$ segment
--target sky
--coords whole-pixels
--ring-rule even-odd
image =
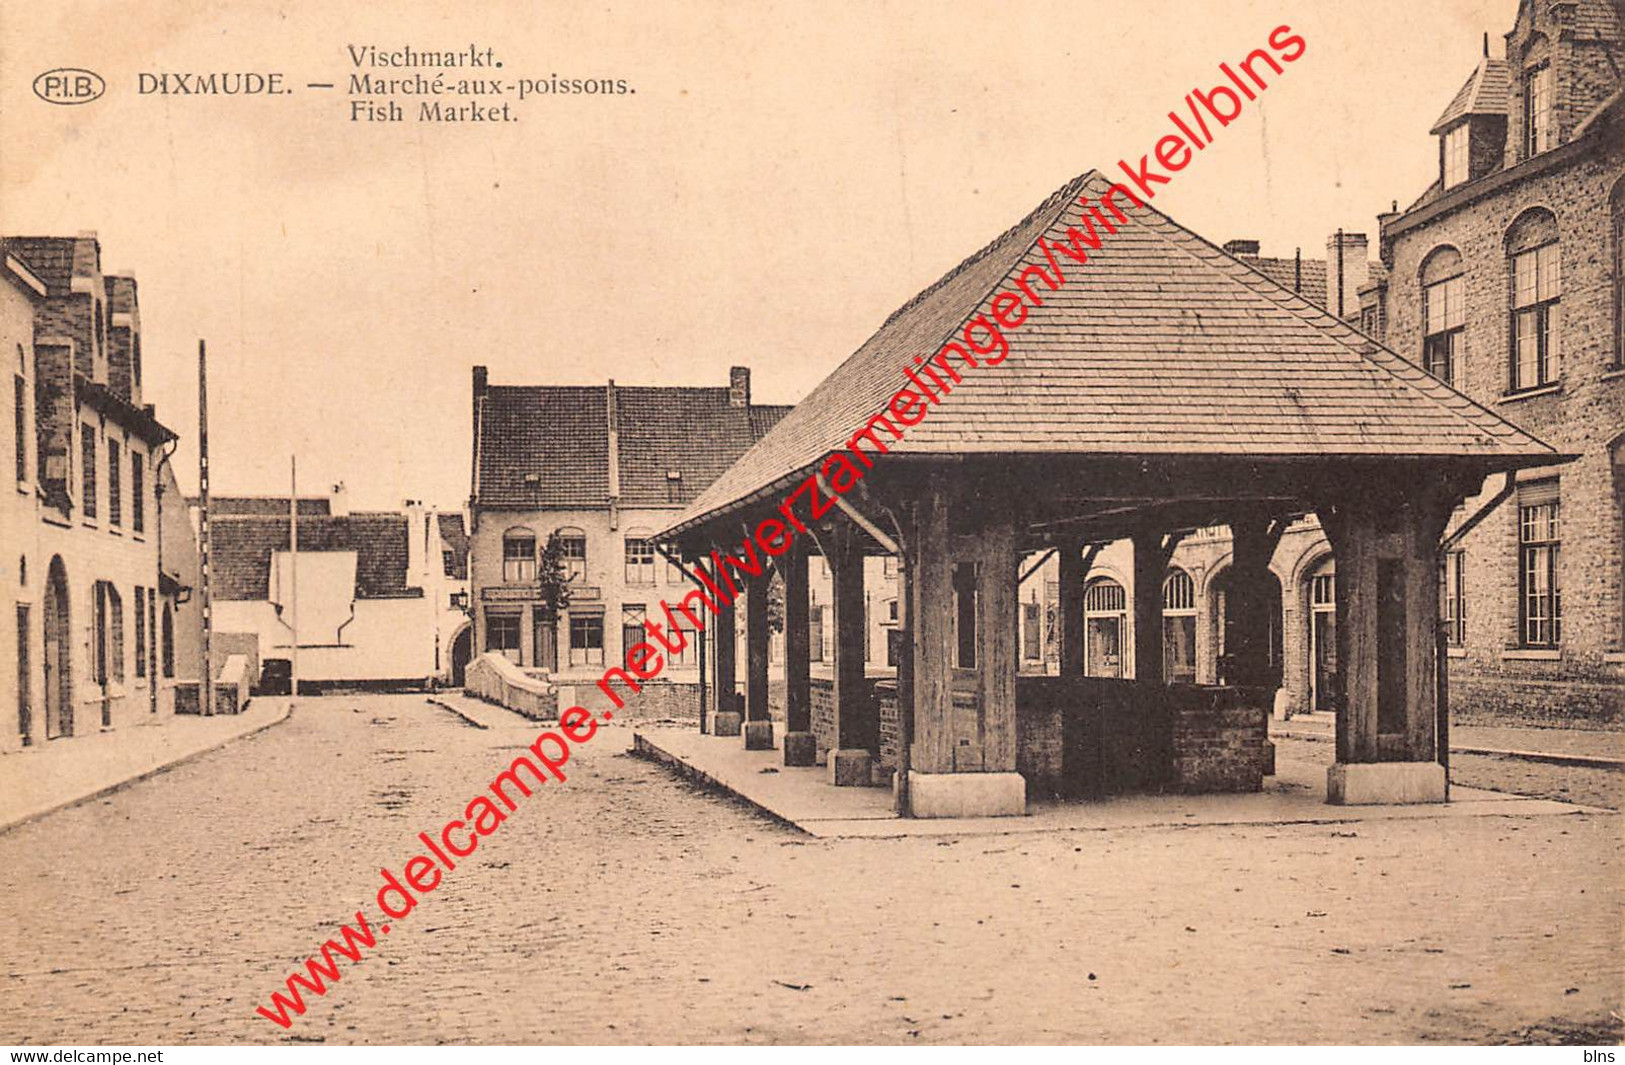
[[[795,403],[909,298],[1013,224],[1074,175],[1149,153],[1192,88],[1206,90],[1282,23],[1306,39],[1306,53],[1157,196],[1154,205],[1210,240],[1260,239],[1265,255],[1320,257],[1338,227],[1377,235],[1375,214],[1417,197],[1438,169],[1431,126],[1479,60],[1484,32],[1499,57],[1517,0],[1030,2],[559,3],[239,2],[76,0],[8,6],[0,18],[0,232],[11,235],[98,233],[105,269],[135,273],[141,300],[146,399],[183,438],[176,466],[188,491],[196,484],[196,342],[208,340],[212,489],[219,494],[287,492],[289,456],[298,454],[302,493],[345,482],[354,507],[391,508],[407,498],[460,507],[469,493],[471,366],[488,365],[492,384],[726,385],[729,365],[750,366],[756,402]],[[490,47],[504,68],[455,75],[626,79],[632,93],[505,98],[517,122],[468,124],[404,122],[351,122],[349,45],[444,50]],[[281,72],[291,94],[250,98],[138,93],[141,73]],[[83,106],[50,106],[30,91],[36,74],[54,67],[89,68],[105,78],[107,94]]]

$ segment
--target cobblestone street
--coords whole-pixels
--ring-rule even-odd
[[[1558,1038],[1618,1039],[1623,984],[1621,823],[1617,814],[1070,833],[938,840],[812,841],[625,755],[629,731],[607,727],[573,759],[569,783],[542,788],[371,952],[286,1032],[253,1012],[359,905],[373,918],[380,865],[396,870],[506,764],[530,736],[515,728],[476,729],[417,695],[304,699],[287,722],[100,800],[0,835],[5,1011],[0,1041],[63,1045],[210,1042],[1157,1042],[1468,1042]]]

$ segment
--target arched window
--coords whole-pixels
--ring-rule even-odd
[[[1127,596],[1123,585],[1109,578],[1097,578],[1086,586],[1084,600],[1085,630],[1085,671],[1087,675],[1099,677],[1121,677],[1123,671],[1122,648],[1126,627]]]
[[[1465,321],[1462,257],[1456,248],[1446,245],[1432,251],[1423,262],[1420,279],[1423,293],[1425,332],[1423,351],[1423,367],[1432,375],[1453,386],[1458,380]]]
[[[537,575],[536,538],[532,530],[521,527],[507,530],[503,536],[503,580],[507,583],[521,583],[535,580]]]
[[[625,583],[630,584],[655,584],[655,554],[654,544],[649,532],[643,529],[627,530],[624,541]]]
[[[1561,261],[1556,218],[1545,208],[1533,208],[1523,213],[1508,230],[1506,240],[1511,290],[1511,323],[1510,391],[1521,391],[1555,383],[1561,375]]]
[[[1196,679],[1196,602],[1194,581],[1188,573],[1182,569],[1175,567],[1170,569],[1163,583],[1163,636],[1164,662],[1163,677],[1165,681],[1191,683]]]
[[[555,532],[560,548],[561,561],[567,582],[584,582],[586,578],[587,554],[587,540],[583,530],[573,527],[561,527]]]

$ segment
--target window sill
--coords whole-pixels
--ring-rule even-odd
[[[32,486],[26,482],[20,481],[16,485],[17,493],[24,495],[28,495],[32,494]]]
[[[1604,653],[1603,660],[1605,664],[1625,664],[1625,651],[1609,651]]]
[[[100,523],[92,520],[81,520],[81,526],[85,528],[94,529],[100,528]]]
[[[1512,403],[1532,398],[1560,393],[1563,388],[1562,382],[1557,382],[1532,388],[1504,394],[1495,400],[1498,405]]]
[[[124,534],[122,529],[116,526],[109,526],[108,531],[111,535],[122,537]]]
[[[1625,376],[1625,366],[1613,366],[1605,368],[1604,372],[1601,376],[1601,380],[1606,381],[1619,379]]]
[[[1467,652],[1464,647],[1456,646],[1449,646],[1446,650],[1447,658],[1456,659],[1462,659],[1467,657]]]
[[[146,539],[144,535],[137,533],[132,533],[131,537],[134,542],[141,543],[145,543]]]
[[[1502,660],[1517,661],[1559,661],[1562,657],[1561,649],[1551,648],[1509,648],[1503,650],[1501,654]]]

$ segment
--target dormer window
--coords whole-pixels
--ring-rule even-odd
[[[1553,107],[1553,72],[1549,63],[1543,62],[1525,71],[1523,82],[1524,157],[1528,158],[1553,147],[1555,143],[1555,119]]]
[[[1443,160],[1443,188],[1449,189],[1468,180],[1469,174],[1469,137],[1470,123],[1462,122],[1441,136]]]

